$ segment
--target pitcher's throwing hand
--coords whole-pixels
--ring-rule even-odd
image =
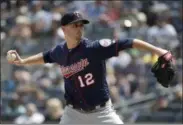
[[[7,60],[10,64],[19,65],[23,65],[23,59],[21,59],[19,55],[16,51],[17,50],[9,50],[7,53],[7,57],[6,55]]]

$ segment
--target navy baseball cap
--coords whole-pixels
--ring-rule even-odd
[[[61,24],[60,22],[61,26],[65,26],[65,25],[77,22],[81,22],[80,21],[84,23],[82,24],[87,24],[90,22],[86,19],[84,19],[82,15],[78,12],[70,12],[72,13],[67,13],[63,15],[61,19]]]

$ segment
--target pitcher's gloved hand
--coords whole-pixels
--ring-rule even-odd
[[[167,88],[168,88],[175,75],[175,68],[173,62],[173,58],[171,52],[168,52],[158,58],[158,60],[153,66],[151,69],[152,72],[156,78],[159,83],[163,86]]]

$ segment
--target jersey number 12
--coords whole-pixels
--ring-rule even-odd
[[[86,74],[83,78],[80,76],[78,76],[78,79],[80,83],[80,87],[85,87],[85,83],[87,87],[88,86],[94,83],[93,75],[90,73]]]

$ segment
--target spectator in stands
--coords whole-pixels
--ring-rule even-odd
[[[59,22],[61,18],[61,14],[60,13],[56,11],[57,12],[53,12],[52,21],[51,31],[53,31],[51,33],[53,37],[53,46],[54,46],[64,41],[64,34],[62,29],[57,27],[59,27],[59,23],[61,22]]]
[[[45,119],[43,114],[39,113],[35,104],[31,103],[30,103],[26,105],[26,114],[24,114],[20,116],[17,117],[14,122],[16,124],[39,124],[43,123],[44,119]]]
[[[167,99],[163,96],[162,96],[158,97],[158,98],[154,105],[152,105],[152,109],[151,109],[153,112],[158,111],[162,111],[167,109],[168,107],[168,103],[169,103]]]
[[[120,94],[122,97],[126,99],[130,99],[131,97],[131,88],[129,80],[123,76],[124,77],[120,78],[118,85]]]
[[[14,48],[12,49],[15,49],[21,53],[27,54],[28,53],[34,49],[36,45],[36,43],[34,39],[32,37],[31,23],[29,18],[28,17],[23,15],[18,15],[20,16],[17,16],[15,21],[16,25],[11,29],[9,33],[11,33],[8,35],[12,36],[10,38],[10,42],[12,42],[12,45],[10,45]]]
[[[35,90],[34,95],[35,93],[33,100],[31,100],[35,103],[33,104],[36,104],[37,107],[40,112],[44,112],[45,110],[46,101],[48,97],[47,97],[45,92],[41,89],[39,89],[39,88]]]
[[[21,115],[25,113],[26,111],[26,110],[25,106],[21,103],[21,100],[20,95],[19,97],[16,93],[12,95],[10,96],[12,97],[6,99],[9,100],[6,106],[5,103],[7,102],[2,103],[4,104],[3,107],[5,109],[3,109],[5,113],[9,114],[10,117],[13,116]]]
[[[101,18],[108,23],[108,25],[112,26],[113,24],[114,23],[120,19],[120,11],[122,7],[122,1],[108,1],[107,4],[107,9],[105,13],[103,14]]]
[[[164,13],[159,13],[158,12],[157,17],[156,25],[149,28],[147,32],[148,37],[148,41],[152,42],[155,45],[157,45],[164,48],[168,48],[173,51],[178,46],[179,46],[180,42],[179,44],[177,33],[173,25],[169,23],[169,16]]]
[[[52,13],[49,12],[44,10],[43,8],[44,2],[39,0],[35,0],[37,1],[32,1],[31,9],[33,9],[30,12],[29,17],[31,20],[33,30],[34,34],[32,35],[37,36],[38,36],[42,34],[43,32],[43,34],[46,33],[51,30],[52,20]]]
[[[182,93],[183,95],[182,91],[182,87],[181,83],[179,84],[174,88],[175,90],[174,94],[175,96],[174,100],[172,101],[177,102],[181,103],[183,99],[183,97]]]
[[[143,39],[147,41],[147,32],[148,28],[147,23],[147,15],[146,17],[145,13],[141,12],[138,12],[136,15],[137,20],[138,22],[138,26],[137,24],[138,28],[136,35],[138,35],[136,37],[140,39]]]
[[[60,121],[60,119],[63,113],[63,105],[61,101],[57,98],[50,98],[46,103],[46,109],[47,113],[45,115],[45,119],[44,123],[57,123],[57,125]]]
[[[18,69],[14,71],[13,75],[14,79],[17,84],[17,86],[21,86],[22,87],[23,86],[31,83],[32,76],[30,72],[23,69]]]
[[[99,18],[103,13],[104,15],[104,13],[107,9],[106,5],[105,5],[104,1],[99,0],[95,0],[95,1],[91,3],[86,5],[84,11],[85,15],[87,15],[88,19],[94,21],[94,22],[98,20],[99,20]]]
[[[117,80],[116,82],[116,75],[115,77],[113,66],[112,68],[111,64],[108,63],[107,66],[107,79],[109,86],[110,89],[109,89],[111,96],[112,102],[115,103],[120,103],[121,99],[119,91],[116,85]]]

